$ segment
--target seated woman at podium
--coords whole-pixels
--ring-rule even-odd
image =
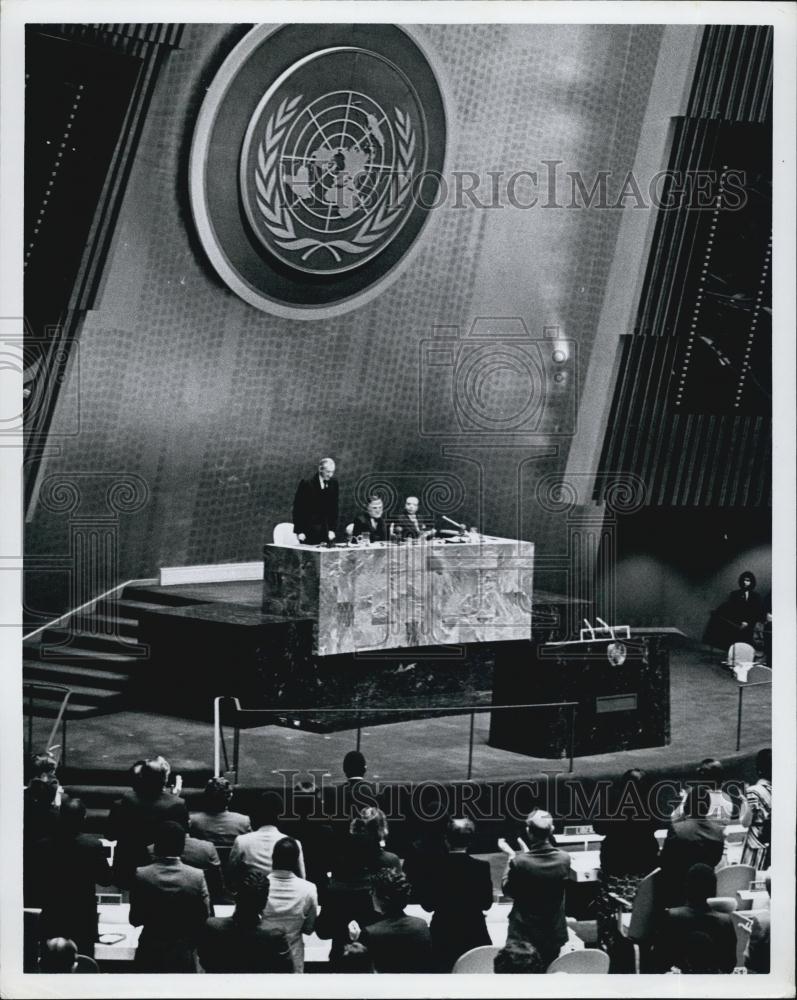
[[[346,532],[348,538],[353,537],[358,538],[363,535],[368,535],[371,542],[388,541],[388,531],[385,519],[382,499],[375,495],[368,497],[367,509],[356,516],[352,524],[347,525]]]
[[[734,643],[743,642],[754,645],[756,626],[765,620],[764,604],[759,594],[755,592],[756,582],[755,575],[750,571],[744,571],[738,578],[739,589],[732,591],[726,600],[712,613],[704,634],[704,643],[727,649]]]
[[[391,532],[394,536],[398,535],[401,539],[410,539],[414,540],[434,537],[436,532],[431,518],[419,514],[419,501],[417,497],[410,496],[405,499],[404,510],[391,522]]]

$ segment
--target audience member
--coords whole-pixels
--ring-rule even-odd
[[[689,940],[692,934],[698,933],[707,935],[712,945],[710,953],[704,953],[703,964],[717,968],[720,972],[731,972],[735,966],[736,948],[736,936],[732,920],[729,914],[711,910],[707,899],[716,895],[717,880],[713,868],[703,863],[696,863],[689,868],[686,880],[686,904],[666,910],[655,950],[660,956],[657,962],[665,969],[674,966],[684,971],[692,971],[689,967],[694,965],[697,960],[694,942]]]
[[[373,844],[372,867],[374,871],[384,868],[392,868],[401,869],[402,864],[400,859],[397,855],[385,850],[385,843],[388,833],[388,824],[384,813],[376,807],[370,806],[362,809],[352,820],[350,826],[350,834],[362,834],[369,838]]]
[[[503,883],[504,893],[514,900],[509,916],[507,942],[524,941],[534,945],[546,966],[556,958],[562,946],[568,939],[565,917],[564,898],[565,886],[570,870],[570,856],[552,844],[553,820],[549,813],[536,809],[526,819],[528,849],[509,857]]]
[[[200,935],[199,956],[201,966],[207,973],[291,973],[295,970],[286,933],[279,928],[262,926],[261,921],[268,901],[270,885],[269,876],[253,867],[244,873],[237,889],[235,910],[232,916],[225,918],[212,917],[208,919]]]
[[[298,841],[289,837],[283,837],[274,847],[272,858],[272,871],[269,876],[270,886],[268,902],[262,922],[262,926],[279,928],[285,932],[291,951],[295,971],[299,973],[304,971],[304,946],[303,935],[311,934],[315,926],[318,910],[317,888],[314,884],[298,875],[299,850]]]
[[[228,808],[234,792],[229,781],[223,777],[213,777],[207,783],[203,799],[204,810],[191,814],[190,818],[189,833],[191,837],[211,842],[217,847],[231,847],[236,837],[251,831],[250,817],[241,813],[232,811]]]
[[[374,969],[372,960],[367,948],[361,942],[357,941],[344,946],[337,971],[346,974],[353,974],[374,973]]]
[[[75,969],[78,950],[74,941],[61,937],[53,937],[45,942],[39,965],[39,972],[49,974],[57,974],[72,973]]]
[[[180,857],[184,864],[201,870],[204,875],[212,903],[226,902],[226,898],[223,873],[219,856],[215,845],[210,842],[193,837],[186,832],[185,847]],[[148,849],[151,861],[154,854],[154,845],[150,845]],[[186,829],[188,824],[179,823]]]
[[[756,758],[757,781],[746,789],[746,798],[750,823],[746,834],[740,863],[752,865],[756,870],[766,870],[769,866],[771,832],[772,798],[772,751],[768,748],[760,751]]]
[[[425,973],[434,971],[430,934],[428,925],[422,918],[405,915],[404,910],[409,901],[411,891],[409,881],[403,873],[392,868],[384,868],[372,877],[372,899],[375,910],[382,918],[360,930],[360,939],[367,948],[377,973]]]
[[[617,944],[616,907],[612,896],[619,896],[629,902],[633,901],[639,881],[657,867],[659,847],[655,837],[658,821],[649,806],[647,781],[644,772],[638,769],[632,769],[625,772],[614,786],[607,802],[607,815],[597,817],[592,821],[595,832],[603,835],[600,856],[600,878],[597,901],[597,924],[599,944],[608,953]]]
[[[261,795],[253,815],[257,828],[251,832],[239,835],[234,841],[229,860],[230,885],[235,889],[238,881],[245,871],[253,868],[262,871],[267,875],[271,873],[273,849],[277,842],[285,836],[276,825],[283,810],[280,796],[272,792],[266,792]],[[305,868],[301,844],[298,844],[299,850],[298,874],[301,878],[305,878]]]
[[[136,868],[148,864],[150,859],[148,847],[154,841],[156,832],[164,822],[174,821],[187,829],[188,813],[185,802],[166,788],[170,769],[168,763],[161,757],[137,763],[132,770],[131,788],[111,808],[108,820],[106,834],[109,840],[117,841],[114,860],[114,880],[119,887],[127,888],[132,884]]]
[[[196,949],[198,938],[211,911],[208,891],[204,875],[200,870],[184,864],[181,859],[185,846],[185,829],[181,823],[168,821],[159,826],[155,839],[155,861],[137,869],[130,893],[130,924],[142,927],[135,959],[136,970],[142,972],[198,972]]]
[[[350,819],[365,807],[378,805],[375,785],[365,777],[367,770],[366,760],[363,754],[356,749],[345,754],[342,767],[347,780],[339,788],[339,799],[337,803],[336,815]]]
[[[301,783],[293,789],[291,797],[291,814],[298,818],[294,826],[293,836],[301,843],[306,871],[306,878],[316,885],[320,902],[326,889],[333,862],[335,847],[335,838],[333,826],[329,821],[324,811],[322,796],[312,783]]]
[[[470,857],[468,851],[476,828],[469,818],[452,818],[448,823],[446,837],[448,852],[435,869],[429,872],[429,884],[421,892],[422,904],[426,910],[433,911],[430,930],[436,963],[440,972],[449,972],[460,955],[473,948],[491,943],[484,914],[493,904],[493,890],[489,863]]]
[[[60,813],[55,801],[59,785],[53,774],[41,774],[32,778],[23,794],[23,894],[25,906],[40,907],[47,893],[47,874],[46,859],[49,855],[58,832]]]
[[[662,905],[675,905],[683,902],[685,898],[687,873],[694,864],[702,863],[713,869],[721,860],[724,848],[723,825],[707,815],[711,804],[706,787],[696,786],[690,789],[683,806],[682,814],[671,821],[669,831],[659,859],[659,865],[662,871],[660,882]]]
[[[708,818],[724,827],[730,824],[748,821],[748,809],[746,801],[735,802],[727,792],[722,789],[723,765],[717,758],[704,758],[698,766],[696,774],[696,787],[707,794],[705,814]],[[672,819],[679,819],[683,816],[686,800],[686,796],[673,812]]]
[[[97,936],[98,918],[95,891],[95,884],[108,885],[112,880],[112,873],[99,836],[83,832],[87,810],[79,798],[65,798],[61,804],[59,829],[42,864],[45,876],[41,920],[42,935],[48,938],[66,938],[74,941],[80,953],[92,957]]]
[[[760,974],[768,974],[770,970],[770,911],[761,909],[751,914],[752,926],[749,940],[744,953],[744,964],[749,972]],[[771,895],[771,878],[767,875],[766,880],[767,893]]]
[[[495,974],[523,974],[544,973],[547,967],[536,948],[528,941],[514,940],[507,942],[504,948],[496,954],[493,965]]]
[[[323,899],[315,930],[317,936],[324,940],[331,939],[330,961],[332,971],[340,971],[338,966],[345,946],[349,941],[348,925],[353,919],[362,929],[380,918],[374,907],[371,892],[371,878],[374,873],[373,862],[374,851],[372,838],[362,834],[349,834],[342,842],[335,858],[330,881]]]

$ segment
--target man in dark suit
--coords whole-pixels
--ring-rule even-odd
[[[404,511],[392,522],[394,530],[401,528],[401,537],[405,539],[432,538],[435,533],[435,528],[430,518],[418,516],[419,502],[418,497],[410,496],[405,499]]]
[[[662,873],[660,881],[663,905],[675,905],[685,900],[687,874],[693,865],[701,863],[714,868],[722,858],[724,847],[723,824],[707,815],[711,804],[708,789],[695,785],[690,791],[681,812],[672,819],[668,835],[661,852],[659,863]]]
[[[392,868],[386,868],[374,875],[371,881],[373,906],[383,918],[371,924],[358,935],[372,957],[375,970],[381,973],[426,973],[434,971],[430,931],[425,921],[420,918],[406,915],[403,910],[409,901],[411,889],[409,881],[403,873]]]
[[[267,904],[270,884],[268,874],[256,869],[250,869],[242,878],[237,888],[235,911],[231,917],[208,919],[199,940],[199,957],[202,968],[208,973],[294,973],[294,964],[285,931],[281,929],[261,927],[260,921]]]
[[[736,936],[731,916],[726,913],[712,911],[706,900],[716,895],[717,879],[712,867],[698,862],[689,869],[686,882],[686,904],[665,911],[657,949],[663,971],[674,966],[685,972],[692,971],[730,973],[735,966],[736,952]],[[695,935],[703,935],[708,939],[702,958],[707,967],[698,969],[694,968],[695,950],[692,944]]]
[[[143,926],[135,957],[136,970],[140,972],[169,972],[192,973],[198,971],[196,950],[197,942],[211,911],[208,891],[204,875],[200,870],[184,864],[180,857],[185,847],[185,830],[179,823],[165,822],[159,829],[155,839],[155,861],[137,869],[130,895],[130,923],[134,926]]]
[[[470,857],[467,852],[475,830],[473,822],[465,817],[449,820],[446,833],[448,853],[429,874],[430,880],[428,887],[420,887],[423,908],[434,912],[430,927],[433,948],[441,972],[450,972],[457,958],[472,948],[492,944],[483,915],[493,904],[493,891],[489,863]]]
[[[214,844],[201,839],[192,837],[186,829],[185,847],[181,855],[182,862],[191,867],[201,870],[205,876],[206,882],[212,903],[222,903],[227,899],[219,854]],[[149,849],[150,856],[154,858],[154,849],[151,845]]]
[[[368,499],[367,509],[356,516],[353,523],[352,534],[356,538],[362,535],[368,535],[370,542],[383,542],[388,540],[388,528],[384,516],[384,510],[382,498],[372,494]]]
[[[552,844],[553,822],[550,813],[536,809],[526,819],[528,848],[510,856],[503,882],[504,893],[515,901],[509,915],[507,941],[528,941],[537,949],[546,967],[556,958],[568,938],[565,918],[564,895],[570,868],[570,856]]]
[[[323,458],[319,464],[317,473],[306,479],[301,480],[297,488],[293,505],[293,519],[294,531],[300,542],[307,544],[318,544],[334,540],[338,521],[338,501],[339,493],[338,482],[334,479],[335,463],[331,458]]]

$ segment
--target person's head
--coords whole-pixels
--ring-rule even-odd
[[[248,868],[236,883],[235,897],[236,901],[235,916],[236,920],[242,920],[254,922],[258,921],[267,904],[270,886],[268,875],[260,869]]]
[[[720,971],[714,941],[710,935],[704,931],[692,931],[685,939],[682,954],[679,958],[681,971],[690,974],[715,974]]]
[[[365,883],[378,865],[379,845],[371,836],[363,832],[355,832],[341,838],[334,861],[332,873],[334,878],[339,881]]]
[[[204,799],[204,803],[206,812],[212,814],[219,814],[225,811],[228,807],[233,795],[233,790],[229,781],[223,777],[212,777],[206,784]]]
[[[374,907],[377,911],[388,917],[400,915],[409,902],[411,891],[410,883],[404,873],[392,868],[384,868],[377,872],[371,880],[372,899]]]
[[[756,769],[758,776],[770,781],[772,780],[772,752],[770,747],[760,750],[756,757]]]
[[[40,754],[36,754],[31,758],[29,768],[29,778],[45,775],[56,775],[57,766],[57,762],[55,758],[50,752]]]
[[[294,839],[290,837],[282,837],[274,846],[272,857],[272,868],[276,871],[285,871],[300,875],[299,862],[300,855],[298,842]]]
[[[405,501],[405,511],[409,514],[416,514],[419,508],[419,501],[417,497],[413,496],[408,496]]]
[[[45,773],[37,776],[31,779],[28,786],[28,793],[30,800],[39,807],[49,807],[53,805],[58,791],[58,781],[54,774]]]
[[[168,821],[161,824],[157,829],[154,842],[154,854],[159,857],[180,857],[185,849],[186,832],[184,827],[179,823],[172,821]]]
[[[713,868],[703,863],[696,863],[689,868],[686,878],[686,893],[687,901],[693,905],[705,905],[707,899],[716,895],[717,879]]]
[[[381,498],[375,495],[373,495],[368,498],[367,507],[367,512],[370,517],[376,519],[380,518],[383,513],[383,502]]]
[[[143,798],[156,798],[165,788],[170,772],[170,766],[164,758],[159,756],[155,758],[147,760],[140,764],[134,765],[132,784],[135,791]]]
[[[279,795],[274,792],[268,791],[262,793],[258,799],[252,817],[254,824],[257,828],[265,826],[277,826],[280,817],[283,811],[282,801]]]
[[[698,764],[697,775],[700,780],[704,782],[717,783],[722,780],[723,770],[723,766],[720,760],[706,757]]]
[[[750,571],[743,571],[738,578],[738,584],[740,589],[750,591],[756,588],[756,576]]]
[[[71,973],[76,963],[77,947],[73,940],[62,937],[57,937],[47,940],[42,953],[40,964],[40,970],[44,973]]]
[[[359,815],[353,818],[350,825],[350,833],[362,833],[368,836],[377,843],[384,841],[388,833],[388,826],[386,816],[381,810],[371,805],[360,810]]]
[[[74,797],[63,798],[60,807],[60,832],[68,836],[80,833],[84,826],[86,814],[86,807],[80,798]]]
[[[364,756],[359,750],[352,750],[347,753],[343,760],[343,771],[347,778],[364,777],[366,770],[366,761]]]
[[[358,941],[349,943],[344,946],[342,954],[338,964],[338,971],[342,973],[358,974],[363,973],[370,973],[374,972],[373,963],[369,952],[364,944]]]
[[[544,971],[545,965],[538,950],[531,942],[518,939],[509,941],[495,956],[493,966],[495,974],[515,974],[538,973]]]
[[[536,809],[529,814],[526,819],[526,830],[531,841],[542,842],[548,840],[553,833],[554,826],[551,814],[546,811],[540,809]]]
[[[451,817],[448,822],[445,836],[449,849],[454,851],[459,850],[466,850],[469,846],[475,833],[475,826],[472,820],[466,817]]]
[[[320,478],[325,481],[329,481],[334,475],[336,466],[334,460],[328,457],[323,459],[319,462],[318,473]]]

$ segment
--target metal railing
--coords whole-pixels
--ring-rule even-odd
[[[772,683],[771,679],[758,681],[739,683],[738,688],[737,722],[736,733],[736,751],[739,752],[741,745],[741,738],[743,711],[743,703],[745,690],[755,687],[766,686],[771,687]],[[765,667],[762,669],[769,669],[771,674],[771,669]],[[762,666],[757,664],[756,666]]]
[[[54,748],[54,741],[60,725],[61,731],[61,742],[58,755],[54,755],[62,767],[66,767],[67,733],[67,724],[66,709],[72,693],[71,689],[62,685],[34,682],[24,682],[23,687],[23,701],[27,706],[28,721],[26,747],[26,756],[28,760],[34,755],[33,744],[33,728],[34,710],[36,705],[35,690],[61,691],[63,695],[59,708],[51,728],[44,747],[44,751],[49,752]]]
[[[121,593],[126,587],[134,585],[152,585],[158,583],[158,578],[139,578],[128,580],[116,585],[105,592],[85,602],[81,605],[64,613],[60,616],[22,636],[22,641],[27,641],[48,629],[54,627],[89,607],[117,593]]]
[[[334,708],[267,708],[245,709],[241,707],[240,700],[234,696],[217,696],[213,703],[214,731],[214,775],[220,776],[223,756],[225,772],[233,772],[237,778],[239,771],[240,749],[240,733],[239,716],[259,714],[267,718],[283,718],[293,716],[344,713],[355,716],[356,750],[361,748],[364,710],[356,707]],[[511,710],[569,709],[567,756],[569,760],[568,773],[573,772],[574,760],[575,718],[577,702],[568,701],[509,705],[472,705],[445,707],[423,707],[401,708],[378,706],[368,706],[367,713],[383,712],[389,715],[408,715],[433,712],[435,717],[446,715],[469,715],[469,729],[467,781],[472,779],[475,729],[475,717],[477,713]],[[236,713],[233,731],[232,768],[230,762],[221,717],[222,702],[231,701]]]

